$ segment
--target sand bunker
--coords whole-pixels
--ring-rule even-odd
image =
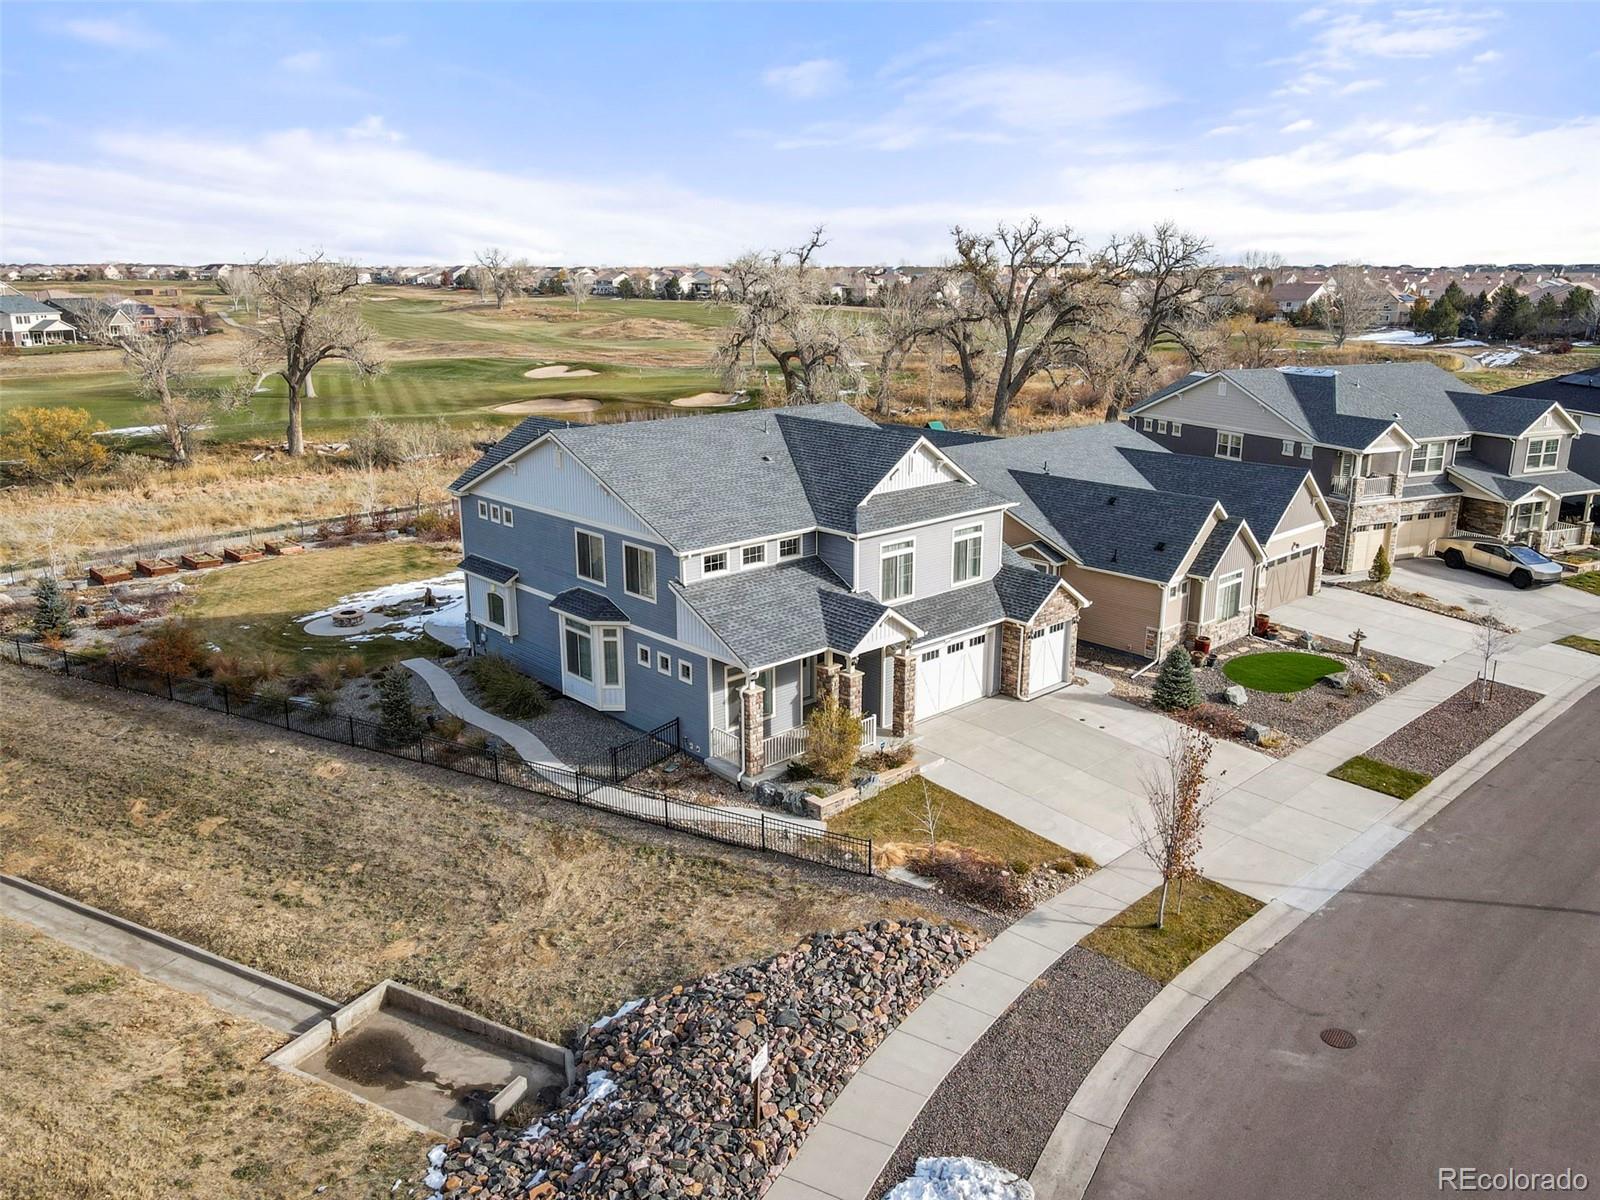
[[[513,402],[497,406],[493,411],[501,413],[520,415],[563,415],[591,413],[601,409],[601,401],[591,398],[567,398],[549,397]]]
[[[563,364],[554,364],[528,370],[523,373],[525,378],[534,379],[571,378],[593,376],[598,373],[588,369],[575,369]]]
[[[701,392],[693,395],[677,398],[670,402],[674,406],[694,408],[727,406],[740,402],[741,398],[729,393],[711,392]]]

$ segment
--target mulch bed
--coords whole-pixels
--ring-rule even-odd
[[[1487,701],[1480,706],[1476,702],[1479,685],[1476,680],[1380,742],[1366,756],[1397,767],[1437,777],[1542,698],[1539,693],[1496,683]]]
[[[925,1106],[876,1183],[872,1195],[878,1198],[912,1173],[919,1156],[971,1156],[994,1163],[1025,1178],[1031,1172],[1061,1116],[1081,1082],[1128,1022],[1162,989],[1155,981],[1082,946],[1070,949],[1029,988],[956,1065]]]

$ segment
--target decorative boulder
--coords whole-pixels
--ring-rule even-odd
[[[1223,701],[1231,705],[1242,707],[1248,702],[1248,691],[1242,686],[1235,684],[1226,688],[1222,694]]]
[[[1351,676],[1348,670],[1333,672],[1323,677],[1324,682],[1337,689],[1343,690],[1349,686]]]
[[[1246,740],[1254,744],[1263,744],[1271,738],[1272,732],[1269,726],[1257,723],[1251,723],[1246,726],[1245,733]]]

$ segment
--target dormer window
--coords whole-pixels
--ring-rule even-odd
[[[801,554],[802,541],[799,536],[781,538],[778,544],[778,555],[780,559],[788,559],[797,557]]]
[[[766,544],[757,544],[744,547],[741,554],[741,562],[744,567],[760,566],[766,561]]]
[[[728,568],[728,556],[726,551],[720,551],[702,555],[702,575],[710,575],[725,572]]]
[[[1529,441],[1526,465],[1526,470],[1531,471],[1553,470],[1557,467],[1559,460],[1560,438],[1537,438]]]

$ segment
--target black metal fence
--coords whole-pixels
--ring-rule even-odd
[[[531,793],[571,801],[725,844],[782,855],[853,873],[873,875],[871,840],[822,830],[777,816],[742,812],[680,800],[629,785],[616,775],[636,759],[648,765],[677,751],[680,738],[676,720],[614,750],[612,778],[582,768],[526,763],[517,756],[424,734],[395,739],[376,723],[327,711],[307,699],[265,691],[245,692],[207,679],[172,675],[106,656],[84,656],[18,638],[10,655],[19,665],[45,670],[123,690],[134,691],[314,737],[446,769]]]
[[[614,782],[621,782],[677,753],[681,748],[681,726],[678,718],[673,718],[638,738],[627,743],[611,746],[608,752],[610,779]]]

